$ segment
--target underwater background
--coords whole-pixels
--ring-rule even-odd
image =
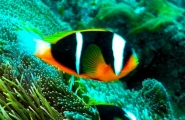
[[[95,106],[101,104],[118,106],[131,113],[139,120],[185,120],[185,28],[185,0],[0,0],[0,119],[3,120],[91,120],[99,120],[99,113]],[[139,59],[139,66],[133,71],[125,77],[117,81],[111,82],[103,82],[84,79],[69,75],[45,63],[18,46],[16,33],[19,28],[26,30],[33,38],[38,36],[42,37],[63,31],[84,29],[93,28],[104,28],[124,36],[127,41],[135,50]],[[31,36],[24,36],[29,38]]]

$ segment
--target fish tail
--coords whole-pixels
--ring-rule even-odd
[[[37,34],[33,32],[29,31],[22,29],[24,30],[20,30],[16,31],[17,37],[18,46],[24,50],[36,56],[40,56],[45,53],[46,50],[51,47],[51,44],[42,40],[42,38]]]

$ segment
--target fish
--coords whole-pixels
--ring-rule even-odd
[[[35,56],[39,58],[45,62],[56,67],[66,73],[79,77],[87,79],[91,79],[106,82],[114,81],[119,79],[125,76],[129,73],[136,68],[139,63],[139,61],[134,49],[130,47],[124,38],[120,35],[111,31],[103,29],[93,29],[79,30],[67,31],[59,32],[49,36],[45,37],[40,37],[32,32],[24,30],[25,29],[21,29],[16,32],[17,36],[18,45],[23,49],[29,52]]]
[[[136,119],[135,115],[127,110],[125,110],[122,108],[117,106],[111,105],[102,104],[98,105],[95,105],[96,109],[97,109],[99,114],[100,120],[136,120]]]

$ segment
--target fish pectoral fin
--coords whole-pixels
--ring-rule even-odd
[[[89,46],[87,50],[86,50],[82,60],[83,69],[84,73],[89,75],[93,77],[97,77],[102,74],[100,72],[101,66],[102,66],[106,64],[103,57],[102,53],[99,47],[93,44],[89,45]]]

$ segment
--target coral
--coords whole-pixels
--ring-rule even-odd
[[[182,107],[185,103],[182,99],[178,98],[183,98],[184,90],[184,81],[185,75],[184,77],[185,68],[183,67],[185,64],[184,60],[185,58],[184,50],[185,46],[184,42],[185,38],[185,34],[184,36],[185,31],[184,27],[185,23],[185,19],[182,15],[182,17],[178,17],[176,21],[155,32],[156,33],[144,32],[143,34],[139,34],[131,38],[132,43],[136,45],[138,45],[134,47],[139,51],[141,51],[139,57],[140,55],[140,68],[137,68],[137,75],[135,74],[133,79],[133,77],[129,78],[133,81],[129,81],[130,85],[134,83],[136,83],[135,84],[134,88],[138,88],[138,83],[140,84],[141,80],[142,82],[144,77],[145,78],[151,77],[152,78],[159,79],[162,84],[163,84],[170,94],[169,94],[172,100],[172,105],[174,110],[174,114],[176,114],[176,116],[181,116],[184,112],[184,108]]]
[[[58,114],[57,112],[59,112],[61,116],[63,115],[64,116],[63,112],[66,111],[74,112],[78,112],[84,116],[84,118],[87,117],[91,118],[93,116],[98,116],[98,114],[96,113],[92,113],[90,107],[86,107],[86,106],[81,99],[68,89],[68,87],[64,85],[64,84],[54,68],[50,67],[38,60],[30,56],[24,55],[24,52],[21,54],[17,54],[16,48],[15,50],[14,48],[14,53],[5,53],[0,57],[1,59],[1,66],[0,73],[4,78],[8,78],[10,80],[7,82],[12,82],[12,83],[7,85],[13,86],[14,84],[15,86],[14,80],[19,80],[15,82],[20,82],[19,87],[16,88],[18,89],[11,88],[13,89],[7,89],[2,91],[5,95],[10,91],[16,92],[17,94],[19,93],[20,98],[17,98],[15,93],[12,95],[16,98],[12,98],[14,102],[15,100],[19,106],[23,105],[25,105],[20,108],[20,109],[24,109],[22,108],[23,107],[26,109],[28,109],[30,105],[31,107],[38,104],[44,106],[51,104],[50,105],[56,109],[50,111],[49,115],[50,117],[54,117]],[[32,81],[35,81],[36,89],[34,86],[32,89]],[[43,108],[42,107],[37,110],[36,108],[33,110],[37,112],[42,110]],[[45,101],[42,101],[44,105],[35,100],[40,100],[38,99],[40,99]],[[48,118],[43,116],[41,112],[41,116],[43,120]],[[24,98],[26,94],[24,91],[28,92],[29,93],[26,98]],[[6,86],[2,84],[2,89],[6,88],[7,84],[6,85]],[[37,94],[35,95],[33,90],[38,91],[41,93],[36,92]],[[33,98],[28,98],[28,96],[32,96],[32,92],[33,94]],[[30,101],[30,103],[26,104],[27,101]],[[53,113],[54,110],[57,111],[56,113]],[[19,48],[19,53],[22,51]],[[32,102],[34,99],[36,103]],[[26,101],[20,101],[22,100],[28,100]],[[5,104],[1,104],[2,107]],[[43,112],[46,111],[44,108]],[[16,58],[17,59],[12,59],[12,58]],[[35,114],[34,112],[33,119]],[[8,79],[4,79],[2,80],[6,80]],[[32,91],[28,90],[31,89]],[[39,98],[35,97],[38,96]],[[42,69],[42,71],[39,70]],[[18,111],[21,112],[21,110]],[[59,118],[62,119],[62,117]],[[8,101],[7,104],[9,103]]]
[[[149,2],[145,0],[144,0],[142,1],[141,1],[140,5],[146,9],[141,15],[144,19],[141,20],[141,22],[139,22],[140,26],[138,25],[139,26],[135,28],[130,32],[132,33],[136,33],[142,31],[145,29],[151,31],[155,31],[162,27],[160,26],[166,25],[171,22],[175,22],[177,17],[182,16],[185,11],[184,9],[178,7],[171,3],[166,0],[150,0]]]
[[[71,118],[75,117],[72,113],[75,112],[80,116],[85,118],[98,117],[98,114],[95,109],[90,107],[83,103],[82,99],[75,95],[72,91],[68,90],[68,87],[63,84],[61,77],[62,73],[59,74],[56,69],[51,66],[49,66],[33,56],[29,55],[27,52],[16,46],[16,41],[9,41],[3,40],[0,44],[3,44],[2,51],[3,51],[0,57],[0,76],[2,77],[1,82],[1,89],[2,93],[1,94],[2,100],[0,104],[3,108],[6,108],[2,114],[7,115],[9,112],[13,114],[7,117],[20,119],[21,118],[27,119],[31,118],[36,119],[62,119],[70,117]],[[70,114],[64,114],[64,111],[73,112]],[[11,107],[3,107],[7,105]],[[55,104],[54,100],[57,102]],[[12,108],[12,112],[10,108]],[[22,115],[19,114],[24,114]]]
[[[155,31],[160,29],[160,28],[168,23],[174,22],[177,17],[182,16],[182,14],[185,10],[182,9],[170,3],[165,0],[152,0],[149,2],[144,0],[134,6],[133,6],[127,3],[115,3],[113,2],[108,5],[100,7],[100,10],[95,18],[91,21],[90,25],[94,27],[99,26],[103,27],[109,25],[113,26],[115,23],[113,21],[117,20],[118,22],[115,24],[123,24],[122,25],[126,24],[130,26],[131,27],[125,29],[128,29],[129,34],[135,34],[140,33],[144,31]]]
[[[140,15],[144,18],[139,22],[140,21],[138,21],[140,25],[138,25],[129,32],[132,33],[138,33],[143,31],[144,30],[155,31],[161,28],[161,26],[167,25],[167,23],[174,22],[176,18],[183,15],[182,13],[185,12],[185,10],[178,7],[168,2],[166,1],[168,0],[152,0],[149,2],[144,0],[140,3],[145,7],[146,11],[145,9],[146,12],[142,12],[144,13]]]
[[[174,118],[172,114],[174,114],[173,113],[170,102],[169,101],[169,95],[168,95],[166,90],[162,84],[156,80],[154,79],[146,79],[148,80],[144,80],[142,84],[143,84],[143,88],[141,89],[140,93],[143,98],[145,103],[148,107],[149,112],[154,119],[163,119],[165,118],[173,120]],[[156,114],[158,115],[155,115]]]
[[[65,115],[67,119],[72,120],[92,120],[92,118],[88,118],[84,116],[87,116],[83,114],[80,114],[77,112],[65,111],[64,114]],[[96,120],[98,120],[98,118],[93,118]]]
[[[11,1],[1,1],[1,10],[0,33],[0,63],[1,89],[1,94],[2,100],[0,104],[1,106],[2,113],[6,118],[25,119],[63,119],[69,117],[74,117],[69,112],[75,112],[82,116],[90,118],[94,115],[98,116],[98,113],[92,113],[92,110],[96,111],[95,109],[85,105],[82,100],[78,97],[63,84],[59,74],[58,74],[56,69],[51,66],[49,66],[28,53],[29,52],[25,51],[16,43],[17,37],[16,35],[17,29],[24,29],[31,33],[34,35],[44,36],[52,33],[67,29],[69,28],[68,24],[62,22],[51,12],[49,8],[40,1],[26,1],[22,0],[13,2]],[[59,102],[58,106],[54,104],[50,100],[47,95],[50,91],[45,90],[48,88],[54,91],[58,86],[51,86],[49,85],[54,82],[52,81],[59,82],[60,87],[57,91],[63,93],[63,96],[55,96],[59,93],[52,94],[60,100],[56,101]],[[64,111],[68,111],[69,114],[64,114]],[[65,108],[61,110],[61,106],[63,107],[65,104]],[[68,100],[72,101],[68,105]],[[78,101],[75,103],[71,100]],[[13,93],[16,92],[18,96]],[[57,110],[52,107],[58,108]],[[15,14],[12,14],[14,10]],[[42,82],[42,85],[38,84]],[[78,110],[77,108],[83,108]],[[9,113],[11,114],[9,117]],[[70,105],[73,104],[73,106]],[[3,116],[0,117],[3,118]]]
[[[172,105],[174,112],[173,114],[176,116],[182,116],[182,113],[183,115],[185,109],[182,107],[185,103],[183,99],[185,80],[184,82],[185,74],[184,76],[185,70],[184,66],[185,64],[184,60],[185,58],[184,50],[185,46],[184,42],[185,38],[185,34],[184,36],[185,31],[184,27],[185,23],[185,19],[182,15],[182,17],[178,17],[175,22],[169,24],[168,26],[164,26],[164,28],[157,31],[153,33],[149,32],[144,32],[141,34],[136,35],[129,39],[135,46],[135,49],[137,49],[138,56],[140,56],[140,65],[141,66],[136,69],[138,70],[134,76],[129,79],[128,83],[131,89],[132,88],[136,89],[141,85],[141,81],[143,81],[143,78],[154,78],[160,80],[160,82],[164,85],[168,92],[172,101]]]
[[[34,85],[28,89],[26,89],[30,92],[25,91],[20,82],[16,79],[13,81],[14,80],[9,80],[4,77],[3,76],[0,80],[0,99],[1,97],[0,104],[0,110],[1,108],[0,117],[1,119],[6,120],[4,119],[10,120],[17,119],[15,120],[20,120],[25,119],[23,120],[35,119],[39,119],[46,120],[50,119],[57,120],[59,119],[60,120],[64,119],[62,115],[50,106],[49,104],[40,92],[38,85],[36,88]]]
[[[31,72],[27,69],[24,68],[26,63],[24,65],[22,64],[18,64],[20,65],[12,64],[16,62],[11,59],[7,59],[11,56],[9,53],[9,57],[6,58],[4,55],[1,55],[0,58],[1,63],[0,68],[0,100],[0,107],[1,111],[0,116],[1,119],[6,119],[10,120],[15,119],[20,120],[25,119],[23,120],[36,119],[44,119],[42,120],[52,119],[56,120],[59,119],[59,120],[64,118],[61,114],[51,107],[47,101],[43,96],[40,90],[41,88],[33,81],[37,78],[34,75],[34,70],[32,69],[33,72]]]
[[[134,9],[130,6],[126,4],[122,3],[118,4],[114,3],[113,2],[110,6],[102,7],[98,13],[97,17],[96,15],[97,19],[99,19],[101,21],[106,21],[114,17],[119,16],[124,16],[122,17],[126,16],[126,17],[129,21],[137,19],[137,17],[138,17],[134,11]]]
[[[3,40],[15,41],[17,38],[15,33],[14,30],[16,28],[16,24],[13,17],[10,17],[10,16],[4,16],[4,15],[0,15],[1,21],[0,21],[0,32],[1,34],[0,34],[1,44],[2,42],[4,43],[2,44],[3,47],[3,44],[6,44],[6,42],[5,41],[3,42]],[[6,49],[6,48],[2,47],[2,49]]]
[[[80,96],[80,97],[84,99],[84,100],[87,104],[88,105],[93,105],[107,103],[112,104],[119,104],[119,102],[117,103],[117,99],[122,99],[123,102],[124,100],[124,98],[120,97],[125,91],[124,88],[124,86],[120,81],[112,82],[105,83],[97,81],[80,79],[76,78],[74,83],[73,88],[74,92]],[[123,86],[121,89],[120,86]],[[105,91],[103,90],[108,89]]]
[[[183,10],[165,0],[153,0],[146,2],[143,0],[139,5],[137,1],[132,2],[127,0],[111,0],[107,2],[104,0],[82,0],[78,1],[56,0],[52,2],[48,0],[32,0],[28,1],[24,0],[19,0],[15,1],[11,0],[1,0],[0,9],[0,96],[0,119],[77,119],[98,119],[98,114],[94,105],[99,104],[106,104],[118,106],[134,114],[138,120],[153,120],[174,119],[173,115],[177,115],[177,119],[184,119],[183,107],[178,107],[184,105],[184,62],[184,23]],[[147,71],[152,77],[163,81],[163,84],[156,80],[152,79],[148,79],[143,82],[143,87],[141,90],[129,90],[119,81],[112,82],[107,84],[97,81],[81,79],[76,77],[72,77],[40,61],[16,44],[17,41],[16,30],[21,28],[25,29],[31,33],[37,34],[42,37],[51,34],[65,30],[71,29],[69,23],[74,29],[92,27],[109,27],[114,30],[123,33],[140,33],[128,40],[134,43],[137,50],[144,55],[140,58],[141,62],[141,66],[148,67],[149,70],[156,68],[156,72]],[[139,69],[142,73],[134,74],[135,78],[128,79],[138,81],[146,76],[142,69]],[[158,9],[154,9],[160,5],[165,5]],[[171,101],[168,97],[172,98],[172,102],[173,112],[171,106]],[[87,25],[92,19],[92,26]],[[165,29],[159,29],[166,25]],[[172,11],[169,14],[166,10]],[[153,4],[154,8],[149,8]],[[142,77],[138,78],[138,74]],[[139,89],[138,84],[135,84]],[[156,31],[153,33],[150,31]],[[84,3],[82,7],[82,2]]]
[[[2,112],[1,117],[5,116],[5,119],[48,119],[52,118],[53,119],[57,119],[62,118],[62,114],[61,116],[57,111],[52,108],[41,94],[38,86],[36,84],[37,88],[33,85],[32,88],[30,82],[36,79],[33,79],[34,71],[31,73],[28,69],[24,68],[26,67],[25,63],[23,63],[17,59],[10,59],[11,57],[14,58],[18,54],[13,54],[7,53],[11,51],[12,50],[8,49],[10,51],[7,51],[0,55],[0,59],[1,63],[0,68],[0,76],[1,76],[0,81],[1,87],[0,86],[1,95],[0,93],[1,100],[1,104],[0,102]],[[6,43],[8,43],[7,40]]]
[[[42,92],[44,96],[56,110],[63,112],[65,112],[65,111],[69,114],[67,111],[79,113],[81,114],[85,117],[91,119],[97,119],[98,114],[96,111],[95,113],[90,110],[93,108],[88,107],[82,100],[82,99],[69,90],[70,89],[66,86],[65,88],[65,84],[60,80],[62,79],[58,78],[52,79],[53,78],[47,79],[49,78],[45,79],[44,78],[40,80],[39,83],[41,86]]]
[[[147,8],[146,9],[146,10],[152,13],[156,13],[158,17],[162,16],[175,17],[180,16],[183,14],[181,13],[185,11],[184,10],[174,5],[166,0],[150,0],[149,2],[146,0],[144,0],[140,3]]]
[[[29,1],[25,0],[19,0],[15,1],[11,0],[1,0],[0,8],[0,18],[4,19],[4,16],[6,16],[10,18],[12,17],[13,18],[12,21],[17,21],[17,20],[21,21],[25,23],[30,23],[34,26],[35,26],[45,34],[43,35],[49,35],[59,31],[71,29],[67,23],[63,22],[62,22],[50,11],[49,7],[44,4],[39,0],[33,0]],[[3,25],[2,23],[1,25]]]
[[[161,83],[154,79],[147,79],[143,81],[143,87],[142,89],[138,91],[124,89],[127,87],[119,81],[111,82],[106,84],[98,81],[96,83],[95,81],[79,79],[75,78],[75,81],[73,87],[73,91],[82,98],[84,99],[84,100],[89,106],[94,105],[113,105],[118,106],[122,108],[126,111],[130,112],[136,116],[138,120],[161,120],[165,119],[170,120],[174,120],[173,111],[172,112],[171,102],[168,94],[162,83]]]
[[[171,37],[170,41],[176,43],[174,42],[178,42],[180,46],[185,46],[184,42],[185,36],[184,31],[185,33],[185,27],[184,29],[185,23],[185,17],[184,19],[185,12],[182,17],[179,17],[177,21],[173,24],[172,23],[169,27],[168,25],[164,30],[164,33],[170,36]]]
[[[88,25],[89,21],[93,18],[97,11],[98,6],[98,2],[99,4],[100,0],[61,0],[56,0],[56,2],[52,2],[44,0],[46,5],[52,6],[50,7],[53,9],[51,9],[55,14],[56,15],[62,20],[68,22],[73,28],[74,29],[80,29],[89,28]]]

